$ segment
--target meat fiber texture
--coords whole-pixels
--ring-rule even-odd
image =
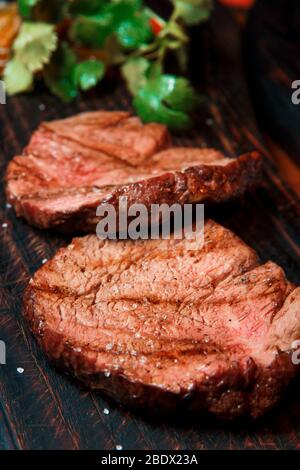
[[[258,417],[275,404],[297,370],[292,360],[292,344],[300,335],[300,290],[288,282],[282,269],[272,262],[261,264],[256,253],[230,231],[208,219],[205,224],[204,245],[191,240],[103,241],[93,235],[74,239],[69,246],[60,250],[54,258],[37,271],[27,288],[24,303],[26,315],[33,331],[47,355],[57,364],[69,371],[88,385],[131,407],[168,412],[179,410],[195,413],[206,410],[222,418],[230,419],[243,416]]]
[[[236,159],[225,158],[223,154],[213,149],[185,148],[170,148],[171,140],[166,127],[156,123],[144,125],[135,117],[126,112],[107,112],[101,111],[85,113],[66,119],[41,124],[21,156],[14,157],[8,167],[6,177],[8,201],[13,205],[18,216],[23,216],[31,225],[44,229],[52,228],[66,232],[82,231],[93,232],[100,218],[96,216],[96,209],[101,204],[111,204],[118,210],[120,197],[127,196],[129,206],[136,203],[144,204],[149,211],[152,204],[191,203],[195,202],[212,203],[225,201],[239,196],[256,183],[262,160],[256,152],[246,154]]]

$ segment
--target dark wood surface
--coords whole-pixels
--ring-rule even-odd
[[[74,380],[51,367],[32,336],[22,314],[22,292],[29,278],[42,263],[43,259],[51,257],[60,246],[69,240],[52,233],[34,230],[23,221],[16,219],[12,209],[6,207],[2,184],[0,222],[0,338],[7,344],[7,364],[0,367],[0,449],[114,449],[118,443],[126,449],[283,449],[300,447],[300,381],[294,382],[276,408],[256,422],[222,423],[209,417],[183,418],[173,416],[163,420],[147,418],[129,411],[102,397],[100,393],[92,393]],[[265,150],[255,124],[245,83],[241,64],[238,31],[228,12],[221,8],[216,11],[212,23],[203,30],[200,38],[196,33],[192,52],[194,79],[207,93],[208,101],[196,117],[196,130],[189,136],[179,139],[183,144],[212,145],[234,155],[256,147],[265,155],[265,175],[263,183],[257,191],[247,195],[239,201],[219,207],[209,214],[238,233],[247,242],[256,249],[264,260],[271,259],[283,266],[292,282],[300,283],[300,200],[279,178],[270,156]],[[42,89],[32,95],[16,97],[0,108],[1,175],[3,176],[8,160],[14,155],[19,153],[40,121],[66,116],[88,109],[128,109],[130,101],[123,89],[109,86],[105,93],[98,91],[71,105],[63,105]],[[103,413],[104,407],[110,410],[109,416]],[[16,369],[20,367],[25,369],[21,375]]]
[[[249,15],[247,26],[245,32],[245,60],[251,91],[252,100],[254,104],[259,125],[263,131],[267,135],[267,139],[282,175],[300,195],[300,105],[295,105],[292,101],[292,83],[296,80],[300,80],[300,34],[299,30],[300,18],[300,0],[259,0]]]

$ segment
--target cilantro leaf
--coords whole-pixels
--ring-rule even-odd
[[[78,89],[87,90],[94,86],[103,78],[105,71],[105,65],[99,60],[87,60],[77,64],[76,56],[68,44],[63,42],[53,56],[50,64],[45,68],[44,73],[45,80],[52,93],[59,97],[66,102],[72,101],[78,94]]]
[[[116,33],[119,43],[125,48],[133,49],[138,47],[146,43],[150,40],[152,36],[152,32],[149,20],[148,15],[140,13],[132,17],[133,18],[126,19],[120,22],[116,29]]]
[[[22,63],[15,59],[13,59],[7,63],[4,72],[4,80],[7,92],[10,95],[12,95],[26,91],[28,91],[32,88],[33,82],[33,73],[29,70]]]
[[[185,112],[189,113],[195,109],[201,101],[201,99],[196,92],[187,79],[180,77],[176,77],[176,81],[171,89],[168,97],[167,98],[167,102],[169,106],[176,110]]]
[[[105,41],[110,34],[112,34],[113,26],[113,18],[110,12],[92,16],[88,15],[85,16],[81,15],[76,18],[70,30],[70,36],[72,40],[80,42],[89,46],[96,47],[102,47]]]
[[[117,25],[123,21],[133,17],[140,10],[142,6],[142,0],[118,0],[107,3],[103,10],[112,14],[114,20],[114,24]]]
[[[140,0],[120,0],[99,5],[96,12],[87,14],[81,14],[77,16],[71,28],[70,35],[72,39],[93,47],[102,47],[106,39],[111,35],[115,34],[120,45],[125,48],[135,48],[148,41],[152,36],[152,32],[149,21],[149,16],[145,11],[140,9],[141,5]]]
[[[152,62],[148,71],[147,70],[147,74],[148,80],[157,78],[161,75],[163,74],[163,67],[159,60],[158,61]]]
[[[174,7],[172,15],[165,21],[158,16],[140,0],[51,0],[17,0],[20,13],[25,19],[12,48],[13,56],[6,69],[5,73],[8,83],[8,93],[14,93],[29,89],[33,83],[35,72],[43,71],[44,80],[52,92],[65,101],[70,101],[78,95],[79,90],[86,90],[96,85],[104,76],[106,67],[113,65],[121,66],[121,72],[134,99],[134,104],[138,112],[145,121],[157,121],[178,129],[186,128],[191,124],[190,113],[199,102],[197,95],[187,80],[173,75],[164,75],[164,66],[167,54],[173,53],[177,59],[182,71],[186,69],[189,38],[186,26],[200,23],[209,17],[213,4],[213,0],[171,0]],[[81,58],[90,57],[94,53],[83,46],[101,50],[95,54],[95,59],[77,63],[77,58],[70,46],[62,40],[66,35]]]
[[[44,73],[45,82],[52,92],[52,93],[61,98],[64,102],[69,102],[76,98],[78,91],[73,79],[73,75],[76,64],[76,56],[66,43],[62,43],[53,56],[50,64],[45,68]]]
[[[213,7],[213,0],[173,0],[175,5],[175,9],[177,16],[181,18],[187,25],[195,25],[205,21],[209,18]]]
[[[69,11],[71,15],[84,14],[82,15],[89,14],[97,14],[102,8],[103,1],[95,0],[72,0],[69,4]]]
[[[72,101],[76,98],[78,93],[76,88],[73,84],[67,77],[62,77],[58,79],[53,79],[53,77],[49,77],[45,79],[48,86],[52,93],[63,101],[67,103]]]
[[[134,100],[134,106],[139,114],[145,122],[159,122],[165,124],[174,129],[185,129],[191,125],[191,120],[188,113],[194,109],[198,103],[197,95],[189,83],[187,79],[181,78],[171,75],[162,75],[154,79],[149,80],[145,87],[140,90]]]
[[[104,63],[98,60],[87,60],[76,65],[74,70],[73,77],[76,86],[78,86],[83,90],[87,90],[95,86],[103,77],[105,73],[105,67]]]
[[[21,63],[32,72],[35,72],[41,70],[45,64],[49,63],[52,53],[56,48],[58,39],[53,26],[45,23],[39,23],[23,22],[19,34],[13,44],[13,52],[14,50],[16,60]]]
[[[31,14],[32,8],[41,0],[18,0],[18,6],[19,12],[22,17],[26,19],[29,19]]]
[[[112,2],[107,6],[107,10],[112,14],[114,25],[114,32],[116,33],[119,43],[125,48],[137,48],[151,39],[153,33],[151,27],[149,19],[149,15],[146,10],[142,8],[142,0],[119,0],[121,1]]]
[[[146,75],[151,65],[150,61],[142,57],[137,57],[128,60],[122,67],[122,74],[127,84],[129,90],[134,97],[139,90],[145,86],[147,82],[147,77]]]

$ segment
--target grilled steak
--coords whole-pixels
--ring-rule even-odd
[[[23,155],[15,157],[10,163],[6,175],[8,200],[14,205],[17,215],[24,217],[29,223],[40,228],[55,228],[62,231],[82,230],[88,232],[94,230],[99,218],[96,217],[96,209],[100,204],[111,203],[117,208],[120,196],[127,195],[129,204],[144,203],[148,209],[151,204],[170,203],[211,202],[224,201],[240,195],[255,182],[261,163],[260,157],[255,153],[249,153],[237,159],[227,159],[219,152],[209,149],[172,148],[164,151],[171,142],[166,128],[158,124],[142,125],[139,119],[124,112],[92,112],[82,114],[68,119],[42,124],[34,134]]]
[[[174,411],[177,407],[195,412],[205,410],[227,419],[245,415],[255,417],[259,416],[274,404],[296,371],[291,359],[292,342],[300,336],[300,290],[289,283],[280,267],[270,261],[262,266],[255,252],[228,230],[208,220],[205,225],[205,242],[202,247],[189,240],[113,241],[101,241],[94,235],[74,239],[71,245],[60,250],[55,257],[41,268],[30,282],[25,295],[25,310],[33,331],[48,356],[93,388],[100,390],[129,406]]]

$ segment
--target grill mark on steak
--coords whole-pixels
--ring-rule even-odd
[[[158,339],[156,335],[146,334],[143,335],[143,341],[137,338],[133,339],[131,334],[125,329],[105,325],[105,331],[109,333],[108,341],[112,338],[116,338],[122,335],[125,340],[121,343],[111,343],[112,347],[108,350],[106,340],[100,345],[98,340],[92,341],[86,341],[83,339],[81,343],[81,348],[88,348],[96,352],[105,352],[114,355],[124,355],[133,356],[137,355],[159,357],[161,358],[162,344],[163,342],[163,348],[164,356],[168,357],[179,356],[180,354],[191,355],[207,355],[209,352],[216,353],[226,352],[226,348],[211,340],[207,342],[203,339],[190,341],[189,339],[180,339],[174,338],[170,339],[166,336],[162,336]],[[232,353],[232,345],[228,352]]]
[[[93,236],[82,238],[74,240],[67,252],[64,248],[58,253],[62,253],[62,259],[65,264],[72,262],[71,277],[59,279],[61,271],[61,264],[53,261],[52,266],[54,286],[52,286],[48,277],[45,281],[42,274],[36,278],[36,287],[45,290],[71,294],[73,292],[75,296],[89,294],[98,290],[104,280],[107,292],[110,285],[114,286],[116,282],[125,281],[122,277],[127,275],[130,270],[134,268],[133,279],[127,279],[127,283],[137,285],[143,273],[149,274],[149,263],[157,259],[163,263],[170,262],[178,266],[178,258],[184,258],[185,271],[200,264],[193,251],[186,249],[195,242],[183,240],[164,240],[163,246],[160,240],[136,241],[134,250],[127,256],[127,241],[103,241]],[[257,266],[258,262],[257,254],[243,243],[231,232],[218,225],[207,222],[206,227],[204,244],[201,248],[201,262],[211,287],[216,287],[217,283]],[[95,253],[100,249],[107,253],[102,265],[97,258],[96,264],[94,255],[88,260],[86,252],[91,251],[91,243],[95,244]],[[181,276],[178,272],[177,281],[184,282],[186,275]],[[213,268],[213,260],[219,258],[222,261]],[[213,273],[218,273],[218,278],[214,282]],[[82,252],[86,254],[80,258],[76,255]],[[81,284],[83,291],[78,289]],[[141,285],[137,291],[141,292]],[[166,283],[170,285],[169,278]],[[169,297],[167,301],[173,301]]]
[[[48,123],[43,123],[42,127],[52,131],[57,135],[76,142],[84,146],[93,150],[98,150],[105,153],[118,160],[125,161],[127,165],[136,166],[144,162],[145,158],[149,157],[169,144],[169,137],[165,127],[159,124],[153,123],[143,126],[140,120],[135,117],[131,117],[129,113],[115,113],[123,115],[119,120],[111,119],[111,112],[94,112],[95,115],[103,114],[104,118],[99,122],[85,122],[81,114],[79,123],[76,116],[68,120],[55,121]],[[109,117],[110,123],[106,123]]]
[[[262,160],[257,153],[249,153],[237,159],[226,158],[222,153],[212,149],[170,148],[170,138],[165,127],[158,124],[142,125],[139,119],[122,112],[93,112],[76,116],[65,120],[43,123],[33,135],[22,156],[16,156],[9,164],[6,176],[8,201],[14,205],[17,215],[25,218],[29,223],[40,228],[55,228],[62,231],[94,231],[99,219],[96,215],[96,209],[101,204],[113,204],[117,210],[120,197],[127,196],[129,204],[140,203],[150,209],[151,204],[163,204],[205,202],[212,203],[221,202],[239,196],[256,183]]]
[[[205,243],[203,248],[194,246],[192,252],[189,240],[164,240],[112,242],[102,241],[95,236],[74,239],[70,247],[62,249],[36,273],[25,293],[24,306],[33,331],[49,357],[89,385],[130,406],[172,411],[179,406],[194,412],[206,409],[222,417],[231,418],[244,415],[259,416],[274,404],[297,370],[290,358],[291,343],[300,336],[300,290],[288,282],[281,268],[271,262],[261,265],[255,252],[228,230],[208,220],[205,225]],[[134,286],[128,292],[127,284]]]

